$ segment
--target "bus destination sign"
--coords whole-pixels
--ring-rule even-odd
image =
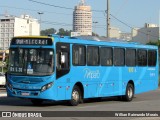
[[[11,43],[11,45],[52,45],[52,39],[50,38],[14,38]]]

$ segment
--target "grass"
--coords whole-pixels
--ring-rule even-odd
[[[4,67],[3,70],[4,73],[7,72],[7,68]],[[0,68],[0,72],[2,72],[2,68]]]

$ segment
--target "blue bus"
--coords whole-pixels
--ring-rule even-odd
[[[111,96],[119,96],[123,100],[128,101],[132,101],[135,94],[137,94],[158,89],[158,64],[158,47],[149,45],[144,45],[136,43],[119,41],[114,40],[110,39],[103,40],[97,39],[95,40],[91,38],[87,37],[69,37],[54,35],[48,36],[28,36],[14,37],[11,42],[9,52],[9,61],[7,77],[7,95],[11,97],[25,98],[31,100],[32,103],[36,105],[41,103],[46,100],[50,100],[54,101],[65,100],[69,101],[70,105],[76,106],[80,103],[82,103],[84,99],[91,98],[99,98]]]

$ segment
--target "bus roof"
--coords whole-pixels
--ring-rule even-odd
[[[158,49],[158,47],[153,45],[146,45],[136,42],[129,42],[121,39],[109,38],[93,36],[79,36],[73,37],[67,36],[63,36],[53,34],[46,36],[17,36],[12,39],[17,38],[31,38],[36,39],[41,38],[39,39],[47,38],[45,39],[50,38],[52,38],[52,43],[54,39],[55,42],[63,42],[76,44],[80,44],[97,45],[103,45],[119,47],[126,47],[143,48]],[[48,44],[43,44],[46,45],[54,45],[50,43],[51,44],[46,43]],[[10,44],[13,45],[17,45],[15,44]],[[32,44],[30,45],[34,45],[36,44]],[[12,42],[14,43],[13,40]]]
[[[66,36],[59,36],[55,35],[57,36],[52,35],[52,37],[56,38],[54,39],[58,38],[57,40],[60,42],[74,43],[77,44],[75,43],[79,44],[98,45],[104,46],[103,45],[107,46],[120,47],[121,47],[142,48],[157,49],[158,49],[158,47],[154,45],[147,45],[136,42],[129,42],[121,39],[109,38],[102,37],[92,36],[78,36],[74,37]]]
[[[48,36],[16,36],[13,38],[51,38]]]

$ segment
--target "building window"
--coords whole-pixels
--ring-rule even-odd
[[[1,28],[1,32],[5,32],[5,29],[3,28]]]
[[[114,59],[114,65],[117,66],[124,66],[125,64],[125,58],[124,60],[125,56],[125,50],[121,48],[114,48],[114,56],[113,61]]]
[[[126,65],[129,66],[136,66],[136,50],[134,49],[126,49]]]
[[[137,62],[139,66],[146,66],[147,64],[147,51],[145,50],[138,50],[137,53]]]
[[[4,28],[5,26],[5,24],[1,24],[1,27]]]
[[[7,33],[6,32],[5,37],[9,37],[9,33]]]
[[[1,37],[4,37],[4,33],[1,33]]]
[[[6,22],[5,27],[7,27],[8,29],[9,25],[8,22],[7,24]]]
[[[86,50],[85,46],[79,45],[73,45],[73,54],[72,52],[73,56],[73,62],[72,60],[73,64],[73,65],[80,66],[82,66],[86,64]]]
[[[10,27],[14,27],[14,23],[12,23],[11,22]]]
[[[98,66],[99,64],[99,47],[93,46],[88,46],[87,49],[87,65],[92,66]]]
[[[101,47],[100,52],[100,57],[101,65],[104,66],[109,66],[113,65],[113,49],[111,48],[105,47]]]
[[[148,53],[148,66],[156,66],[157,56],[157,52],[154,50],[149,50]]]
[[[14,32],[14,29],[12,28],[11,27],[10,32]]]
[[[5,32],[9,32],[9,29],[5,29]]]
[[[14,34],[12,33],[9,34],[10,37],[14,37]]]

